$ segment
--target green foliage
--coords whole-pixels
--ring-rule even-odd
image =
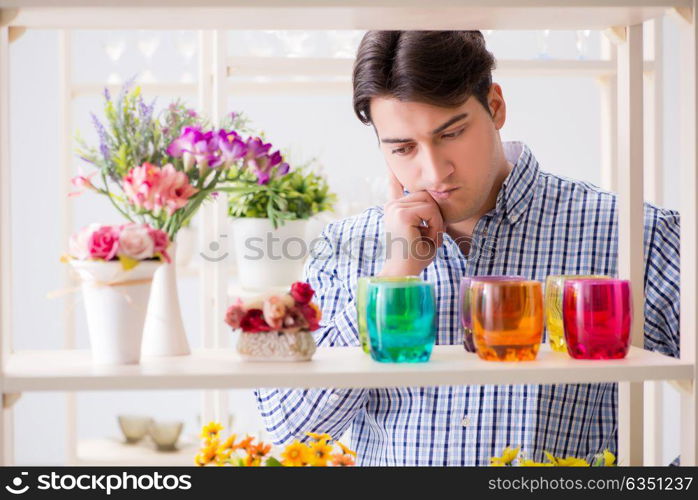
[[[230,217],[247,217],[270,218],[275,229],[289,220],[307,219],[323,211],[332,210],[337,196],[330,191],[329,185],[325,177],[314,172],[311,168],[312,161],[289,171],[286,175],[274,177],[265,185],[258,185],[256,176],[252,173],[247,171],[237,173],[230,183],[232,187],[224,190],[229,193],[228,206],[228,212]]]

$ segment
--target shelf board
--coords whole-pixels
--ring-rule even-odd
[[[434,0],[427,2],[420,0],[203,0],[195,4],[182,0],[103,0],[97,7],[84,0],[3,0],[2,24],[32,28],[145,29],[546,29],[603,29],[616,26],[628,26],[661,16],[667,9],[692,7],[692,2],[687,0]],[[161,15],[166,8],[167,15]]]
[[[201,445],[191,439],[187,440],[182,439],[177,450],[165,452],[157,451],[154,445],[147,438],[136,444],[126,444],[123,439],[111,438],[81,440],[77,442],[76,459],[69,465],[89,466],[193,466],[195,456]]]
[[[20,351],[11,355],[2,382],[2,391],[9,394],[30,391],[65,391],[252,388],[263,387],[378,387],[489,384],[567,383],[658,380],[687,380],[693,378],[694,367],[691,363],[632,347],[627,358],[620,360],[596,361],[574,360],[565,353],[554,353],[544,344],[536,361],[512,363],[482,361],[474,354],[465,352],[460,345],[436,346],[430,362],[421,364],[387,364],[374,362],[357,347],[319,348],[311,362],[299,363],[243,362],[233,349],[197,349],[190,356],[143,359],[139,365],[119,366],[101,366],[93,364],[88,350],[62,350]]]

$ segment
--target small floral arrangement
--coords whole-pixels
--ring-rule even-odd
[[[614,454],[607,449],[595,456],[591,464],[584,459],[573,457],[556,457],[545,450],[546,462],[537,462],[523,457],[523,453],[519,457],[520,447],[515,448],[505,447],[501,456],[490,457],[490,466],[513,466],[515,461],[517,466],[560,466],[577,467],[582,466],[586,467],[593,466],[616,466],[616,458]]]
[[[261,297],[245,302],[239,299],[227,309],[225,322],[234,329],[238,329],[248,333],[255,333],[275,331],[286,333],[293,333],[301,331],[313,331],[319,328],[319,324],[321,317],[321,309],[311,301],[315,293],[311,286],[304,282],[296,282],[291,285],[289,293]]]
[[[287,221],[307,219],[323,211],[331,211],[336,200],[336,195],[330,192],[329,186],[325,177],[311,169],[312,160],[306,164],[298,166],[292,171],[280,168],[276,175],[270,176],[265,172],[233,171],[229,174],[232,187],[229,191],[228,206],[229,217],[254,217],[270,219],[275,229]]]
[[[154,228],[147,224],[130,223],[119,225],[105,225],[94,223],[83,228],[71,236],[69,242],[69,254],[62,259],[66,261],[71,259],[82,260],[120,261],[124,270],[128,270],[136,266],[141,260],[157,260],[171,262],[167,251],[170,241],[168,235],[164,231]]]
[[[338,441],[334,441],[329,434],[323,434],[307,433],[310,438],[310,443],[303,443],[297,440],[286,446],[279,459],[271,455],[272,446],[261,441],[255,444],[255,438],[248,436],[237,442],[237,437],[234,433],[225,439],[221,437],[222,425],[217,422],[211,422],[203,427],[201,435],[202,440],[202,446],[194,461],[197,466],[215,465],[220,466],[354,466],[356,453]]]

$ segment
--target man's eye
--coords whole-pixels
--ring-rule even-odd
[[[393,149],[391,152],[394,154],[400,155],[404,155],[408,154],[413,150],[414,146],[410,145],[409,146],[405,146]]]
[[[449,138],[454,138],[458,136],[464,131],[465,127],[453,132],[445,134],[442,135],[442,138],[451,139]]]

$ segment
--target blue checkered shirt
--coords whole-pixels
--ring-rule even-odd
[[[520,446],[526,457],[541,461],[545,450],[559,456],[590,457],[606,448],[617,451],[617,383],[537,385],[490,385],[332,389],[256,389],[257,405],[276,444],[297,438],[305,441],[305,432],[328,433],[337,438],[351,427],[351,444],[358,454],[356,465],[485,465],[506,446]],[[521,275],[544,282],[550,274],[597,274],[617,276],[618,220],[616,196],[593,185],[543,172],[529,148],[519,141],[504,143],[507,159],[515,166],[502,185],[494,208],[477,222],[467,257],[447,234],[435,260],[422,272],[422,278],[435,284],[438,315],[437,344],[463,344],[463,335],[458,318],[457,300],[460,278],[468,275]],[[383,208],[373,207],[358,215],[329,224],[322,233],[322,242],[305,265],[305,279],[314,287],[323,312],[323,322],[315,334],[318,346],[358,346],[355,294],[358,277],[378,274],[384,262]],[[646,203],[644,212],[645,270],[645,348],[678,358],[679,351],[679,214]]]

